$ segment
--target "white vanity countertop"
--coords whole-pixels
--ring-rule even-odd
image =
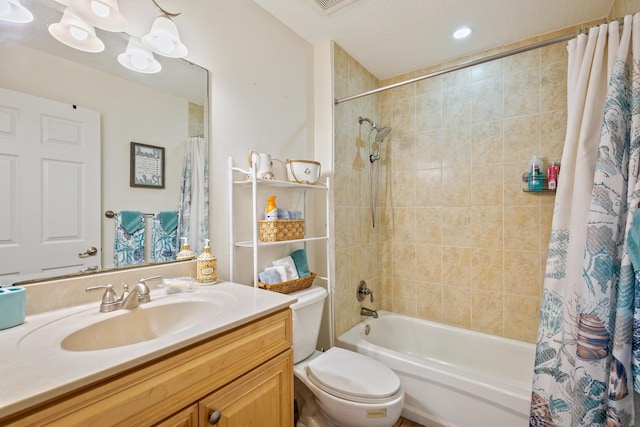
[[[110,313],[99,313],[99,302],[27,316],[23,324],[0,331],[0,418],[7,416],[65,393],[126,370],[189,345],[216,335],[287,307],[296,301],[295,297],[228,282],[222,282],[211,286],[199,286],[197,291],[167,295],[162,289],[152,290],[152,304],[161,304],[178,299],[224,300],[217,305],[223,309],[211,320],[190,326],[187,332],[180,331],[142,342],[108,349],[85,351],[69,351],[61,347],[62,339],[82,325],[68,319],[76,315],[84,323],[100,321],[125,310],[120,310]]]

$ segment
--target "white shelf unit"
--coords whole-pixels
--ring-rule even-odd
[[[235,267],[235,252],[237,248],[249,248],[253,250],[253,286],[258,288],[258,264],[261,248],[291,244],[302,243],[306,251],[308,243],[324,240],[326,248],[327,276],[317,276],[316,279],[327,280],[328,295],[332,295],[333,291],[331,276],[329,235],[331,235],[329,226],[330,210],[330,181],[328,177],[325,183],[314,185],[300,184],[286,181],[258,179],[256,165],[246,170],[233,165],[233,158],[229,157],[229,230],[230,236],[229,261],[230,281],[234,281]],[[258,200],[258,187],[265,188],[277,188],[302,193],[304,200],[305,235],[303,239],[274,242],[262,242],[259,237],[258,224],[259,217]],[[251,188],[252,206],[252,240],[238,241],[235,237],[234,192],[239,188]],[[321,236],[308,236],[307,232],[308,220],[313,220],[307,215],[309,211],[307,194],[313,191],[326,191],[326,216],[327,222],[325,228],[326,235]],[[239,174],[243,179],[235,179]],[[333,328],[333,315],[331,323]],[[333,330],[330,335],[333,337]],[[247,176],[251,178],[246,180]]]

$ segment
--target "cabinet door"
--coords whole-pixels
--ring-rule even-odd
[[[243,426],[284,427],[293,425],[293,369],[292,350],[288,350],[230,383],[199,402],[199,414],[200,426],[214,425],[221,427]]]
[[[198,408],[197,404],[194,404],[180,411],[159,423],[155,427],[198,427]]]

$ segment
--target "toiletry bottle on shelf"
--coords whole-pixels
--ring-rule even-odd
[[[215,283],[217,279],[216,257],[211,254],[211,249],[209,245],[209,239],[205,239],[205,243],[202,254],[199,255],[197,259],[197,282],[207,284]]]
[[[267,198],[267,206],[265,210],[265,220],[274,220],[278,219],[277,208],[275,201],[276,197],[275,195],[274,195]]]
[[[177,255],[176,260],[187,260],[195,258],[195,254],[190,248],[190,246],[187,240],[189,238],[185,237],[181,237],[182,243],[181,250]]]
[[[535,154],[529,163],[529,169],[528,190],[543,190],[543,181],[544,181],[541,170],[542,166],[541,159]]]

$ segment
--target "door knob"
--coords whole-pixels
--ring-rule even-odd
[[[86,252],[77,254],[80,257],[84,257],[93,256],[97,254],[97,248],[93,247],[91,247],[87,249]]]
[[[219,410],[215,410],[210,413],[209,418],[208,420],[210,425],[217,425],[220,420],[222,415],[220,411]]]

